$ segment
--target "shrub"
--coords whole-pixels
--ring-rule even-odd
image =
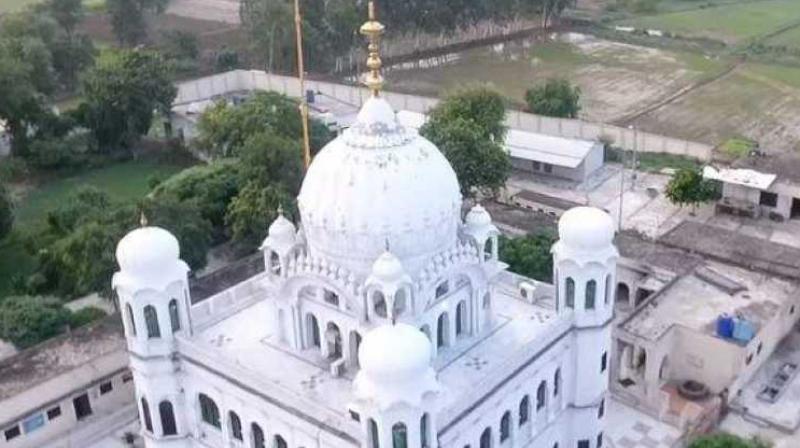
[[[101,319],[106,316],[106,312],[101,309],[92,306],[80,309],[72,313],[69,318],[69,326],[72,330],[97,320]]]
[[[0,338],[10,341],[19,348],[27,348],[62,332],[69,320],[70,313],[57,299],[49,297],[33,296],[12,296],[0,301]]]

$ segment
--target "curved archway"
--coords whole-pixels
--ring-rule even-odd
[[[163,435],[168,436],[177,434],[177,429],[175,417],[173,407],[170,401],[164,400],[159,405],[159,413]]]
[[[500,426],[500,442],[503,443],[507,441],[511,436],[511,415],[510,411],[506,411],[501,417]]]
[[[374,314],[379,317],[383,318],[387,318],[387,306],[386,299],[382,291],[377,290],[372,293],[372,306]]]
[[[537,412],[543,409],[546,405],[547,398],[546,385],[546,381],[542,380],[539,384],[536,395],[536,408]]]
[[[126,303],[125,310],[126,316],[129,324],[130,334],[132,337],[137,335],[136,325],[133,310],[130,303]]]
[[[256,423],[251,423],[251,434],[252,444],[253,448],[266,448],[265,443],[265,437],[263,429]]]
[[[480,439],[479,447],[482,448],[491,448],[492,446],[492,438],[491,429],[490,427],[486,427],[482,433]]]
[[[229,411],[229,415],[228,415],[230,435],[235,440],[243,441],[243,437],[241,421],[237,413],[233,411]]]
[[[201,393],[198,398],[200,407],[200,412],[202,421],[220,430],[221,425],[219,409],[213,399],[204,394]]]
[[[401,422],[396,422],[392,427],[392,442],[393,448],[408,448],[408,433],[407,428],[405,424]]]
[[[316,317],[313,313],[308,313],[306,316],[307,340],[307,346],[321,348],[321,339],[319,325],[318,321]]]
[[[566,296],[565,303],[566,307],[574,309],[575,295],[575,281],[571,277],[567,277],[565,287]]]
[[[146,324],[148,339],[159,338],[161,337],[156,308],[151,305],[147,305],[144,309],[145,324]]]
[[[586,284],[584,309],[589,310],[594,309],[595,305],[597,286],[597,282],[593,279],[587,282]]]
[[[172,332],[173,334],[181,329],[181,324],[180,320],[177,300],[173,298],[168,305],[168,309],[169,313]]]
[[[443,312],[437,320],[437,347],[440,348],[447,346],[449,343],[449,317],[447,312]]]
[[[151,415],[148,402],[145,397],[141,397],[140,401],[143,419],[145,428],[148,432],[153,433],[153,427],[152,422]]]
[[[615,304],[624,306],[628,306],[630,303],[630,289],[626,283],[618,282],[616,290],[616,295]]]
[[[456,329],[456,335],[461,336],[468,332],[467,307],[466,301],[462,299],[458,304],[456,308],[456,315],[455,319]]]
[[[280,435],[275,434],[274,439],[274,448],[288,448],[288,445],[284,438]]]
[[[334,359],[342,358],[343,349],[342,351],[342,336],[339,327],[333,322],[328,322],[326,329],[325,336],[327,344],[328,354],[329,358]]]

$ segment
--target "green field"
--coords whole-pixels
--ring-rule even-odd
[[[25,250],[23,246],[25,235],[30,235],[43,225],[48,211],[63,203],[78,188],[85,185],[92,185],[108,193],[114,202],[123,202],[136,200],[144,196],[149,191],[148,180],[153,176],[166,177],[180,170],[183,166],[153,162],[130,161],[92,170],[73,176],[48,181],[27,192],[19,202],[15,211],[15,229],[10,236],[0,242],[0,297],[9,292],[10,284],[14,276],[29,274],[35,267],[35,261]]]
[[[797,26],[774,36],[766,41],[766,44],[772,46],[785,46],[796,50],[800,50],[800,26]],[[799,4],[797,8],[800,8]]]
[[[29,5],[39,3],[43,0],[0,0],[0,15],[6,13],[20,10]],[[105,0],[83,0],[83,3],[89,11],[94,11],[103,9],[105,5]]]
[[[800,20],[800,3],[796,0],[771,0],[727,5],[694,10],[645,16],[621,21],[619,24],[641,28],[662,30],[690,37],[704,37],[734,43],[760,36]]]

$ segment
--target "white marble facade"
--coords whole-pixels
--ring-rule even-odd
[[[598,209],[578,208],[566,212],[559,223],[560,240],[554,247],[554,286],[508,273],[498,257],[498,232],[486,210],[477,204],[464,217],[457,176],[439,150],[415,131],[401,127],[388,103],[376,95],[366,101],[354,126],[324,148],[310,166],[298,198],[300,219],[296,225],[282,215],[270,227],[262,247],[266,271],[220,294],[192,305],[187,288],[187,266],[180,260],[177,240],[163,229],[142,226],[121,240],[117,252],[120,269],[113,280],[123,314],[143,433],[147,447],[362,448],[473,447],[601,448],[617,255],[610,216]]]

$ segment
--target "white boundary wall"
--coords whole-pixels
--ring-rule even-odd
[[[587,122],[583,120],[554,118],[517,111],[507,111],[506,124],[511,128],[560,137],[596,140],[604,136],[610,139],[614,145],[627,150],[633,150],[635,145],[641,152],[666,153],[691,157],[704,161],[711,160],[713,147],[707,144],[668,137],[607,124]],[[208,99],[236,91],[264,90],[280,92],[288,96],[297,97],[301,95],[298,78],[271,74],[256,70],[234,70],[227,72],[180,83],[174,105],[180,105]],[[341,101],[358,106],[370,96],[367,88],[327,82],[308,80],[305,88]],[[433,98],[389,92],[381,93],[396,110],[408,110],[416,112],[425,113],[439,101]]]

